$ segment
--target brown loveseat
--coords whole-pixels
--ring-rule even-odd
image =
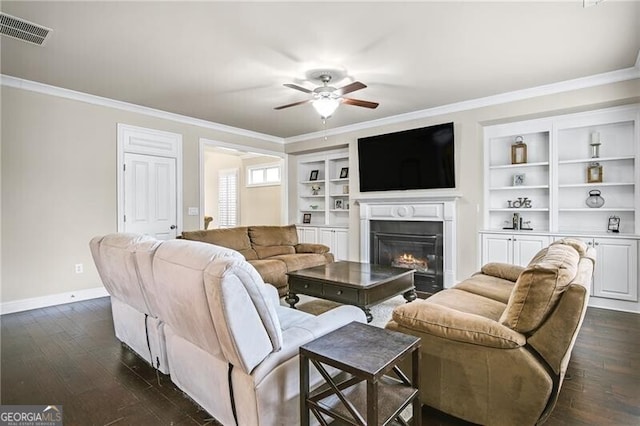
[[[565,239],[554,243],[540,251],[526,267],[493,263],[483,266],[480,272],[451,288],[438,293],[425,300],[418,300],[395,308],[387,328],[421,337],[421,399],[424,404],[471,422],[484,425],[531,425],[543,422],[554,406],[565,375],[571,352],[586,311],[595,260],[595,250],[576,240]]]
[[[188,231],[182,232],[182,238],[190,240],[205,242],[236,250],[242,254],[249,263],[255,267],[265,283],[270,283],[276,287],[280,296],[285,296],[289,288],[286,273],[310,267],[323,265],[334,262],[333,254],[329,253],[329,247],[319,244],[299,244],[295,224],[287,226],[251,226],[209,230]]]

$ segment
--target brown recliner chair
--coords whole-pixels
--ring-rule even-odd
[[[425,300],[419,300],[397,307],[387,328],[421,337],[421,399],[423,404],[474,423],[486,425],[530,425],[542,423],[553,409],[564,378],[574,344],[586,311],[596,251],[577,240],[566,239],[554,243],[540,251],[526,267],[494,263],[486,265],[470,278]]]

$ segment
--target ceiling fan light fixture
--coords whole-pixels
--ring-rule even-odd
[[[323,97],[316,99],[311,103],[319,115],[324,119],[329,118],[336,110],[340,103],[340,98]]]

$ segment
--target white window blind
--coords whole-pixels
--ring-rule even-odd
[[[238,169],[226,169],[218,171],[218,223],[221,228],[233,227],[237,226],[238,208]]]

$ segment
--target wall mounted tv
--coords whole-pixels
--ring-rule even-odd
[[[455,188],[454,136],[453,123],[446,123],[427,127],[358,139],[358,149],[360,188],[360,192],[448,188]]]

